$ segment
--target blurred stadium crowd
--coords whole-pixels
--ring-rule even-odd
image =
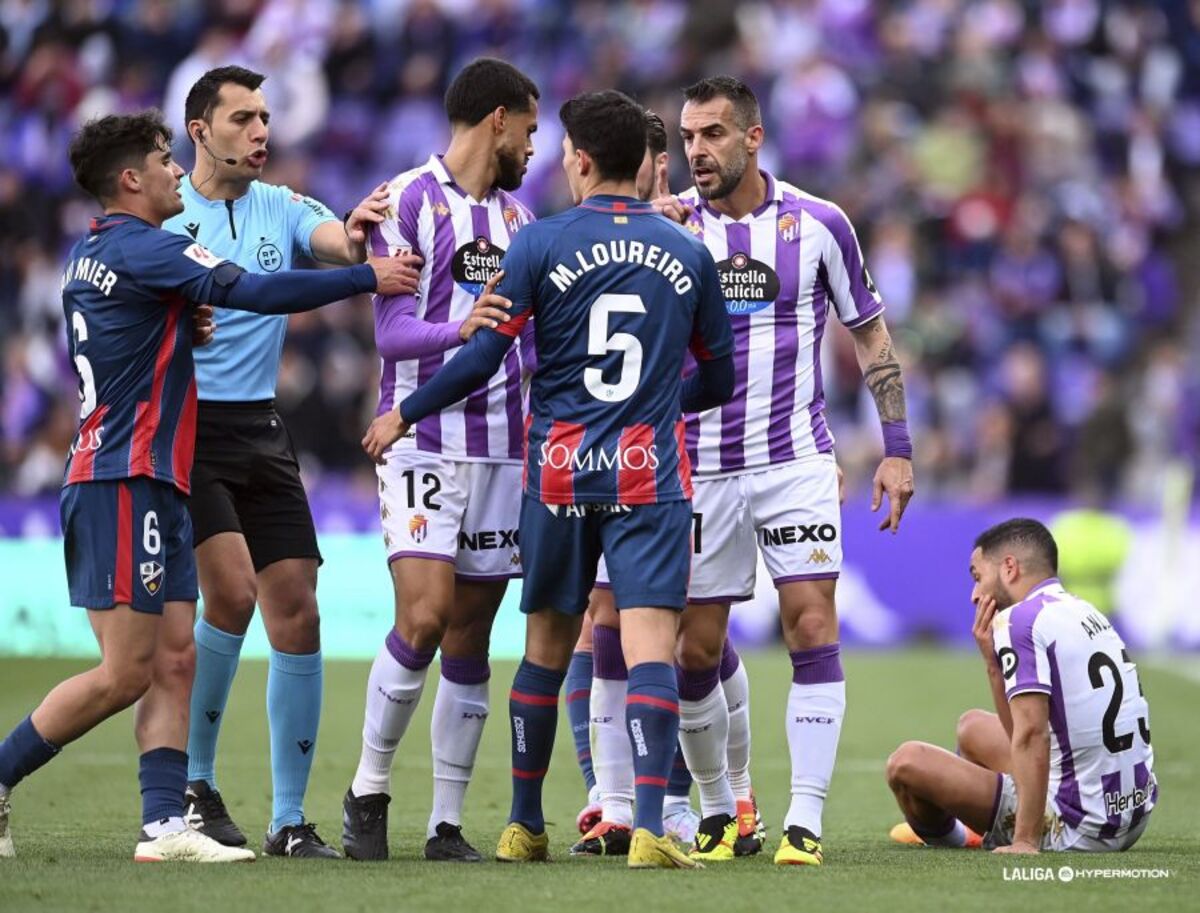
[[[94,209],[72,186],[64,149],[74,128],[93,115],[160,105],[179,137],[186,89],[207,68],[236,61],[270,74],[264,88],[273,111],[267,180],[309,192],[341,213],[376,184],[442,150],[448,134],[440,96],[456,68],[481,53],[509,59],[536,79],[544,97],[534,160],[520,197],[541,215],[567,206],[560,171],[558,103],[581,89],[617,86],[661,112],[674,138],[684,85],[699,75],[730,71],[750,82],[763,102],[769,169],[845,208],[856,226],[905,362],[920,494],[987,501],[1007,494],[1061,493],[1151,503],[1168,459],[1194,464],[1200,456],[1200,337],[1196,225],[1200,201],[1200,1],[1104,2],[1097,0],[809,0],[756,2],[656,0],[210,0],[0,0],[0,492],[28,494],[56,490],[78,417],[75,379],[66,355],[59,288],[62,257]],[[329,473],[375,483],[358,443],[376,399],[370,302],[361,299],[293,318],[277,395],[311,486]],[[878,426],[846,333],[830,333],[826,356],[831,419],[851,484],[868,482],[879,453]],[[672,187],[687,187],[687,167],[673,138]],[[194,153],[184,142],[176,156],[188,168]]]

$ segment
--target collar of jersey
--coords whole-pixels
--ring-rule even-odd
[[[453,189],[459,196],[472,202],[481,205],[491,201],[497,192],[495,188],[490,189],[482,200],[476,200],[464,189],[458,184],[445,165],[441,154],[432,154],[429,160],[429,167],[440,183]]]
[[[709,201],[701,199],[701,207],[707,210],[715,217],[723,221],[731,223],[738,223],[752,221],[764,214],[771,205],[782,201],[782,192],[777,182],[771,174],[760,169],[760,173],[767,183],[767,191],[765,200],[759,207],[740,219],[734,219],[720,212],[711,205]]]
[[[211,200],[205,197],[195,189],[191,181],[192,175],[189,171],[181,180],[181,191],[183,195],[190,203],[211,208],[224,208],[229,201],[222,199]],[[246,193],[232,201],[235,208],[241,207],[250,198],[250,189],[248,188]]]
[[[89,232],[94,233],[108,229],[124,222],[130,221],[153,227],[148,221],[130,213],[120,212],[109,214],[102,214],[91,218],[89,226]]]
[[[599,194],[590,197],[580,204],[580,208],[606,213],[639,214],[651,213],[655,212],[653,205],[635,198],[617,195]]]

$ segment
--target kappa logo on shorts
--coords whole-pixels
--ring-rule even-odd
[[[161,564],[154,561],[140,562],[139,570],[142,583],[149,595],[155,596],[161,588],[164,576],[164,570]]]
[[[428,519],[423,515],[417,514],[410,518],[408,526],[411,538],[416,543],[421,543],[426,539],[428,532]]]

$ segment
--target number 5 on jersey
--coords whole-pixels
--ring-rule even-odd
[[[643,347],[637,337],[629,333],[619,332],[609,335],[609,318],[614,313],[646,314],[646,309],[640,295],[623,293],[606,293],[597,297],[591,307],[589,317],[588,354],[592,356],[602,356],[612,352],[621,352],[623,356],[616,383],[612,384],[604,383],[602,368],[589,366],[584,372],[585,386],[592,396],[604,402],[616,403],[628,399],[636,390],[641,375],[643,359]]]

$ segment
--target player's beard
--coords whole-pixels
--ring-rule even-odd
[[[503,191],[515,191],[520,187],[523,180],[523,164],[515,153],[501,148],[497,153],[497,177],[494,185]]]
[[[741,182],[749,163],[749,156],[745,149],[739,146],[733,154],[732,160],[727,163],[723,164],[710,159],[705,163],[716,172],[718,179],[716,186],[706,190],[697,187],[697,191],[702,199],[711,200],[724,198],[733,192]]]

